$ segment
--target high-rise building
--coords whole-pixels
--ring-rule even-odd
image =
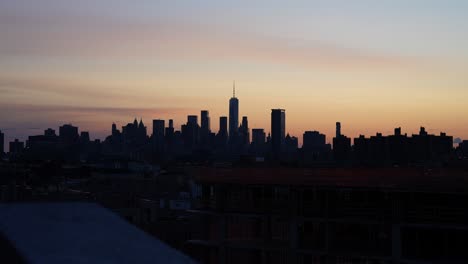
[[[49,128],[44,131],[44,135],[48,137],[56,137],[56,134],[54,129]]]
[[[265,144],[266,136],[264,129],[252,129],[252,143],[255,145],[261,145]]]
[[[340,122],[336,122],[336,138],[339,138],[341,135],[341,124]]]
[[[333,153],[335,161],[339,162],[343,162],[347,160],[351,151],[351,139],[345,136],[341,133],[341,123],[337,121],[336,126],[336,136],[333,140]]]
[[[210,127],[210,122],[209,111],[206,110],[202,110],[201,113],[201,119],[200,136],[200,140],[202,145],[205,146],[209,143],[210,139],[211,128]]]
[[[73,126],[70,124],[66,124],[64,125],[59,127],[59,136],[61,141],[65,143],[74,143],[78,142],[79,136],[78,131],[78,127]]]
[[[4,153],[4,135],[0,130],[0,155]]]
[[[242,119],[242,121],[241,125],[239,129],[240,139],[241,137],[241,143],[244,145],[249,145],[250,143],[250,135],[248,123],[248,119],[245,115]]]
[[[195,115],[189,115],[187,118],[187,124],[192,124],[190,125],[198,126],[198,117]]]
[[[119,133],[119,132],[115,123],[113,123],[112,126],[112,136],[116,137]]]
[[[173,120],[171,119],[169,119],[169,125],[165,130],[165,135],[166,141],[171,142],[172,142],[174,134],[174,127]]]
[[[153,138],[164,138],[165,120],[155,119],[157,120],[153,120],[153,133],[152,131]]]
[[[24,148],[24,142],[22,142],[17,139],[13,140],[15,141],[9,143],[9,152],[13,154],[19,154],[23,152]]]
[[[284,146],[285,138],[285,110],[283,109],[272,109],[271,116],[271,134],[272,150],[275,158],[279,158],[279,156]]]
[[[165,122],[164,120],[156,119],[158,120],[153,120],[153,130],[152,137],[154,150],[156,153],[160,153],[164,150]]]
[[[232,138],[236,137],[238,132],[239,124],[239,100],[236,98],[235,93],[235,84],[234,82],[233,89],[233,96],[229,101],[229,137]]]
[[[228,134],[228,130],[227,126],[228,118],[225,116],[221,116],[220,118],[219,129],[218,135],[219,134],[227,135]]]
[[[322,134],[317,131],[305,131],[303,135],[303,149],[306,150],[319,150],[324,148],[326,144],[326,135]]]
[[[209,111],[205,110],[202,110],[201,113],[201,129],[202,131],[211,132],[210,123]]]
[[[228,140],[228,118],[225,116],[221,116],[219,119],[219,130],[217,135],[216,136],[216,144],[218,148],[223,149],[225,148]]]
[[[80,135],[80,142],[83,143],[89,143],[90,141],[90,136],[89,132],[85,131],[82,131]]]

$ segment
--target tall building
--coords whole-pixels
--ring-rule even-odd
[[[249,145],[250,143],[250,135],[248,123],[248,119],[245,115],[242,119],[242,121],[241,125],[239,129],[239,134],[241,139],[241,143],[244,145]]]
[[[271,116],[271,135],[272,149],[274,157],[275,158],[279,158],[279,156],[284,146],[285,138],[285,110],[283,109],[272,109]]]
[[[237,136],[239,125],[239,101],[235,96],[235,84],[234,82],[233,89],[233,96],[230,100],[229,103],[229,136],[231,139]]]
[[[4,153],[4,135],[0,130],[0,155]]]
[[[219,127],[219,131],[218,134],[227,135],[228,133],[228,129],[227,124],[228,118],[224,116],[221,116],[220,119]]]
[[[201,113],[201,119],[200,136],[200,140],[201,142],[204,146],[208,144],[210,140],[209,139],[211,131],[210,124],[210,122],[209,111],[205,110],[202,110]]]
[[[116,137],[120,132],[119,132],[115,123],[113,123],[112,126],[112,136]]]
[[[261,145],[265,143],[266,139],[266,135],[264,131],[264,129],[252,129],[252,143],[256,145]]]
[[[89,143],[90,141],[90,135],[88,131],[82,131],[80,134],[80,142],[83,143]]]
[[[15,141],[9,143],[9,152],[13,154],[19,154],[23,152],[24,148],[24,142],[22,142],[17,139],[13,140]]]
[[[318,150],[316,151],[323,149],[326,145],[326,135],[322,134],[317,131],[305,131],[303,135],[303,149],[306,150]]]
[[[183,126],[182,127],[182,132],[185,148],[190,149],[196,146],[199,142],[199,134],[198,117],[195,115],[189,115],[187,118],[187,124]]]
[[[216,136],[216,144],[218,148],[224,149],[226,146],[228,138],[228,118],[225,116],[221,116],[219,120],[219,130],[217,135]]]
[[[48,137],[56,137],[56,135],[55,130],[54,130],[50,128],[49,128],[44,131],[44,135]]]
[[[161,153],[164,149],[164,139],[165,133],[164,135],[165,126],[165,122],[164,120],[156,119],[158,120],[153,120],[153,132],[152,136],[154,151],[157,153]]]
[[[340,122],[336,122],[336,138],[339,138],[341,135],[341,124]]]
[[[74,143],[78,142],[79,136],[78,131],[78,127],[73,126],[70,124],[66,124],[64,125],[59,127],[59,136],[61,141],[65,143]]]
[[[190,125],[198,126],[198,116],[194,115],[189,115],[187,118],[187,124],[192,124]]]
[[[336,126],[336,136],[333,140],[333,153],[335,161],[339,162],[343,162],[347,160],[348,160],[350,152],[351,152],[351,139],[341,134],[341,123],[337,121]]]
[[[201,113],[201,127],[202,131],[204,131],[211,132],[210,123],[209,111],[207,110],[202,110]]]

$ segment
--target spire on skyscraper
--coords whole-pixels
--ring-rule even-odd
[[[235,79],[233,82],[233,98],[235,98]]]

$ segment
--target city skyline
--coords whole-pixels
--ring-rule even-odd
[[[341,121],[345,126],[343,133],[351,137],[360,135],[391,134],[394,127],[402,127],[408,134],[417,133],[420,126],[428,127],[430,133],[446,132],[456,138],[468,138],[467,108],[464,103],[467,97],[468,19],[465,14],[467,4],[460,1],[378,1],[352,1],[302,1],[290,4],[275,2],[266,5],[259,3],[212,1],[185,4],[144,1],[132,4],[123,1],[79,2],[48,0],[42,2],[22,0],[0,2],[0,34],[5,37],[0,46],[0,111],[1,129],[9,142],[16,137],[24,140],[27,136],[64,123],[73,123],[102,139],[109,131],[107,122],[116,122],[122,125],[136,117],[149,121],[155,119],[174,119],[179,128],[186,116],[207,108],[215,121],[220,116],[227,116],[226,100],[229,96],[232,79],[238,82],[238,95],[242,100],[238,117],[249,116],[249,128],[269,128],[269,108],[282,108],[288,111],[287,132],[300,138],[303,131],[320,130],[329,140],[334,133],[334,121]],[[213,130],[217,130],[218,122],[213,122]]]
[[[16,131],[16,129],[4,128],[0,128],[4,135],[4,139],[6,143],[15,141],[16,139],[25,142],[29,136],[42,134],[46,130],[52,128],[58,128],[62,125],[69,124],[79,127],[81,131],[85,131],[91,133],[92,139],[104,140],[107,136],[112,134],[114,124],[119,128],[122,128],[131,121],[136,120],[143,121],[147,126],[148,132],[154,131],[148,125],[157,121],[172,121],[175,131],[181,131],[183,126],[188,119],[196,120],[197,124],[202,127],[203,114],[210,115],[211,110],[203,109],[195,110],[199,112],[190,112],[173,115],[169,113],[156,117],[152,117],[142,109],[135,109],[135,112],[139,110],[146,114],[135,115],[127,120],[112,121],[108,124],[101,124],[105,129],[92,131],[94,130],[83,127],[78,123],[74,122],[59,121],[56,126],[48,126],[44,125],[39,127],[24,129],[23,133],[15,134],[8,134],[9,131]],[[288,130],[289,125],[286,121],[285,135],[290,135],[298,138],[300,147],[303,143],[303,133],[313,131],[318,131],[322,133],[326,136],[326,144],[333,144],[333,137],[337,135],[339,125],[341,133],[341,121],[330,121],[326,128],[312,127],[306,128],[302,131],[297,131],[297,134],[293,133]],[[237,125],[235,131],[237,135],[239,127],[239,113],[241,108],[239,106],[239,99],[235,94],[235,80],[232,92],[233,96],[229,100],[227,112],[215,117],[215,121],[222,117],[226,117],[229,123],[228,131],[231,138],[231,126]],[[381,128],[369,133],[365,133],[357,131],[350,132],[346,127],[351,124],[345,124],[344,134],[352,139],[362,136],[374,136],[378,134],[387,135],[393,135],[395,127],[401,129],[401,125],[396,125],[391,128]],[[424,127],[431,134],[437,135],[441,133],[452,134],[448,133],[446,129],[433,128],[422,125],[416,125],[410,130],[403,128],[404,133],[410,136],[419,133],[421,128]],[[250,134],[254,129],[263,129],[267,135],[271,134],[271,121],[270,114],[268,114],[268,118],[254,124],[263,123],[267,124],[263,127],[259,126],[250,126],[249,130]],[[216,133],[220,130],[219,122],[214,122],[218,125],[210,126],[210,117],[208,116],[208,125],[210,131]],[[461,142],[464,138],[454,136],[454,144]],[[231,124],[231,115],[236,116],[238,121]],[[249,117],[248,113],[242,112],[244,117]],[[172,118],[172,116],[180,116],[180,119]],[[231,106],[235,100],[235,106]],[[284,111],[288,109],[276,109]],[[118,108],[113,110],[118,112]],[[264,110],[269,113],[269,109]],[[292,118],[288,114],[288,119]],[[152,133],[148,133],[150,137]]]

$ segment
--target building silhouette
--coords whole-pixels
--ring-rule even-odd
[[[17,139],[15,139],[15,140],[9,143],[9,150],[10,154],[19,154],[23,153],[24,149],[24,142],[22,142]]]
[[[64,125],[59,127],[59,138],[62,143],[68,144],[72,144],[77,143],[79,139],[78,128],[70,124],[66,124]]]
[[[341,123],[337,121],[336,126],[336,135],[334,139],[333,137],[333,154],[334,158],[338,163],[342,163],[348,161],[351,153],[351,139],[347,137],[341,133]]]
[[[163,154],[165,145],[165,120],[157,119],[153,121],[153,131],[152,135],[153,147],[154,154],[157,156]]]
[[[219,130],[217,135],[216,136],[216,144],[218,149],[221,150],[225,150],[227,142],[228,142],[228,117],[224,116],[221,116],[219,119]]]
[[[201,117],[200,136],[200,141],[203,146],[209,147],[210,141],[211,131],[210,120],[209,111],[207,110],[202,110],[201,113]]]
[[[285,110],[283,109],[272,109],[271,112],[271,141],[273,158],[276,159],[280,159],[281,157],[281,153],[284,149],[285,139]]]
[[[229,138],[231,142],[235,141],[236,138],[238,134],[239,122],[239,101],[237,97],[236,99],[235,92],[235,82],[233,85],[233,96],[229,101]]]
[[[247,116],[243,116],[241,125],[239,128],[239,133],[240,143],[244,148],[250,145],[250,134],[249,129],[248,120]]]

